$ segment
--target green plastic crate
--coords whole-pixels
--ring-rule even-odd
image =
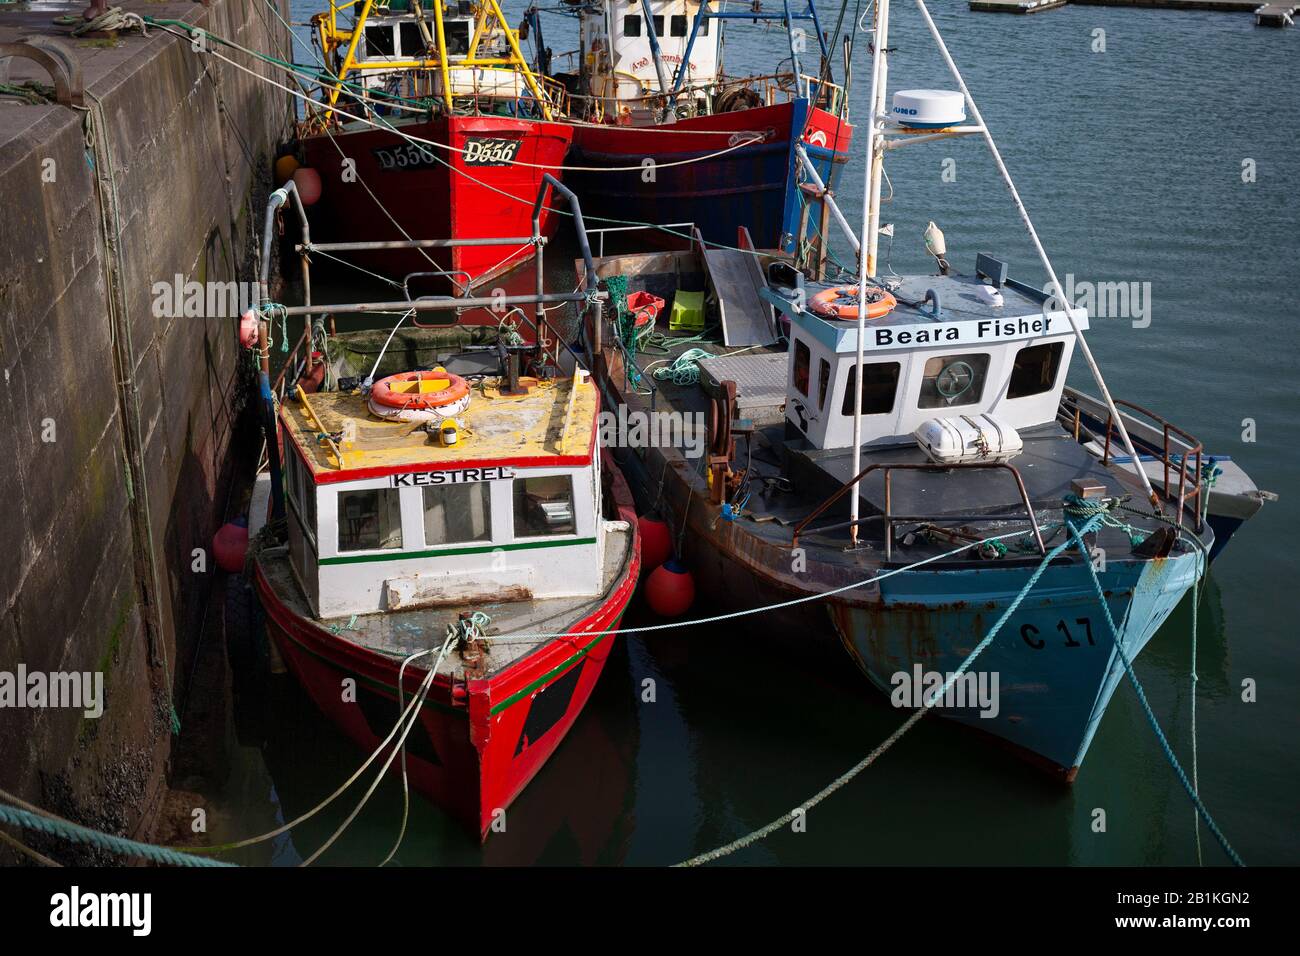
[[[703,291],[693,292],[680,290],[675,293],[669,319],[669,331],[701,332],[705,329],[704,296]]]

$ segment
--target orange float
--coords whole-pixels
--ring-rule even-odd
[[[416,421],[446,418],[464,411],[470,400],[470,388],[466,380],[439,367],[428,371],[403,372],[381,379],[372,386],[369,396],[369,409],[380,417],[391,420]]]
[[[841,285],[824,290],[813,297],[809,303],[810,311],[826,317],[845,320],[855,320],[859,317],[857,304],[859,287],[855,285]],[[872,320],[881,318],[890,313],[897,305],[895,297],[888,291],[876,288],[867,288],[867,319]],[[852,304],[840,305],[839,299],[850,299]]]

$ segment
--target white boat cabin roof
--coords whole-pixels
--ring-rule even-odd
[[[1016,429],[1054,421],[1074,345],[1074,334],[1066,312],[1033,287],[1007,279],[1004,264],[981,255],[976,275],[939,275],[890,278],[888,285],[898,304],[886,315],[865,321],[861,443],[885,445],[912,442],[915,430],[928,419],[993,414]],[[791,318],[786,421],[818,448],[852,447],[858,328],[856,318],[832,318],[813,310],[816,297],[833,286],[811,282],[796,289],[775,285],[763,294]],[[1088,328],[1087,310],[1071,310],[1079,329]],[[848,288],[841,306],[856,309],[856,290]]]

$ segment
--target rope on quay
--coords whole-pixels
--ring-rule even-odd
[[[94,846],[121,855],[138,857],[159,864],[192,867],[230,867],[236,864],[204,858],[164,847],[119,837],[40,813],[0,803],[0,822],[53,836],[67,841]],[[0,798],[9,800],[11,796],[0,790]]]
[[[761,840],[790,823],[798,813],[807,811],[849,783],[887,751],[927,714],[946,694],[954,683],[965,673],[976,658],[990,645],[1006,622],[1015,612],[1053,560],[1071,544],[1067,539],[1045,555],[1029,579],[988,633],[959,666],[927,700],[923,701],[923,705],[860,762],[800,806],[768,824],[726,845],[696,856],[675,865],[679,867],[694,867],[720,859]],[[1082,527],[1085,532],[1094,529],[1100,522],[1100,515],[1087,518]]]
[[[111,6],[102,14],[88,21],[79,15],[70,15],[53,18],[54,25],[72,27],[71,35],[76,38],[92,32],[111,32],[138,29],[143,36],[148,36],[145,18],[138,14],[124,10],[119,6]]]

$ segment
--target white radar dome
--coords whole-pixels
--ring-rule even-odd
[[[966,118],[964,95],[957,91],[919,89],[899,91],[894,94],[891,115],[895,122],[904,127],[916,129],[942,129],[962,123]]]

